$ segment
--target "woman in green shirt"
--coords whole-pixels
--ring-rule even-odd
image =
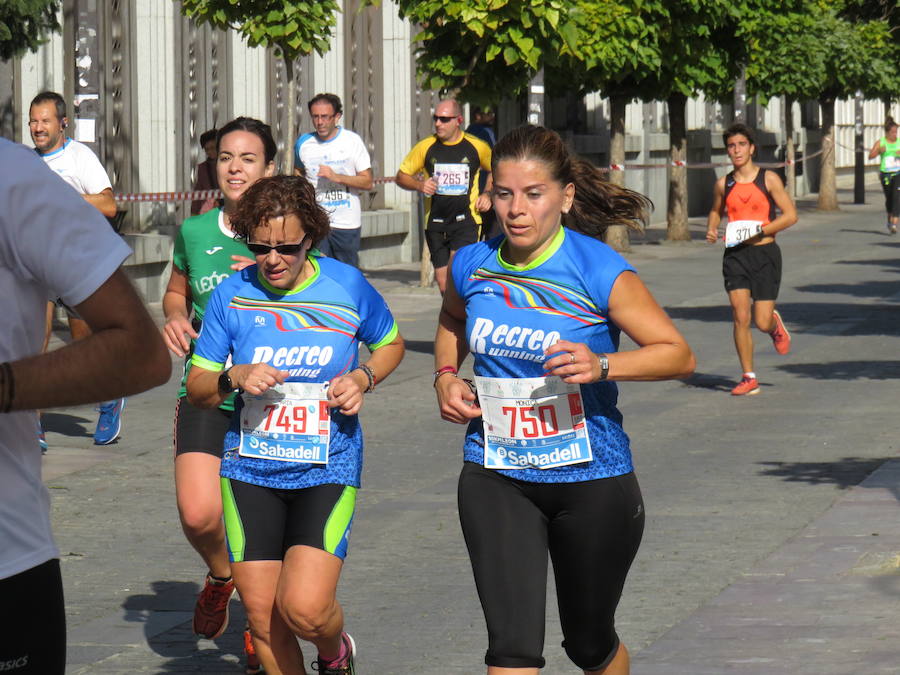
[[[887,213],[888,217],[887,227],[889,234],[896,234],[898,223],[900,219],[900,140],[898,140],[898,125],[889,115],[884,125],[885,135],[875,143],[870,151],[869,160],[880,155],[880,179],[885,195]]]
[[[276,145],[268,125],[256,119],[240,117],[223,126],[217,134],[215,166],[224,206],[184,220],[176,239],[171,274],[163,301],[166,322],[162,335],[172,353],[185,359],[184,374],[175,413],[175,471],[176,497],[184,535],[204,561],[209,571],[194,610],[193,633],[212,640],[223,633],[228,624],[228,603],[235,589],[226,547],[219,476],[224,439],[234,408],[232,396],[216,409],[200,410],[187,401],[185,385],[195,340],[198,336],[207,302],[215,287],[236,271],[255,263],[245,243],[236,239],[231,227],[231,217],[242,195],[256,182],[275,173]],[[261,672],[247,630],[244,640],[248,660],[246,673]]]

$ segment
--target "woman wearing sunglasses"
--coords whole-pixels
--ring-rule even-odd
[[[267,673],[305,673],[297,636],[316,645],[319,673],[354,673],[355,644],[343,628],[343,613],[335,592],[346,552],[362,465],[362,434],[358,417],[365,395],[397,367],[405,351],[397,326],[383,299],[356,268],[310,251],[329,233],[328,215],[317,203],[312,185],[302,177],[280,176],[259,181],[246,192],[232,217],[232,227],[254,255],[256,264],[225,280],[211,295],[186,386],[191,403],[202,408],[216,408],[234,392],[239,392],[231,427],[226,435],[221,470],[221,485],[232,573],[248,615],[256,651]],[[357,361],[360,342],[369,348],[371,356],[363,366]]]
[[[230,222],[240,197],[257,181],[273,174],[276,145],[268,125],[256,119],[240,117],[223,126],[216,138],[215,164],[219,184],[224,196],[224,208],[215,208],[199,216],[188,218],[182,225],[176,239],[171,274],[163,301],[166,320],[163,336],[168,347],[177,356],[186,358],[183,380],[176,407],[174,444],[176,495],[183,531],[208,568],[205,582],[196,604],[193,622],[193,632],[210,640],[223,634],[228,622],[228,603],[235,589],[225,543],[219,473],[224,437],[234,409],[233,397],[226,397],[216,409],[200,410],[187,400],[185,387],[194,342],[199,333],[207,303],[214,288],[234,272],[254,263],[244,242],[236,239]],[[249,631],[245,631],[244,642],[247,655],[247,673],[259,673],[259,666],[252,649]]]

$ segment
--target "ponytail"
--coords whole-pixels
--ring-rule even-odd
[[[650,199],[639,193],[612,183],[607,179],[606,175],[588,161],[576,157],[571,163],[571,181],[575,186],[574,202],[570,211],[563,216],[563,222],[566,227],[604,241],[608,227],[614,225],[622,225],[640,233],[648,223],[649,213],[653,206]]]

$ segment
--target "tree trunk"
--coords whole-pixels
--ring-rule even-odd
[[[284,132],[285,146],[285,155],[283,159],[283,166],[282,170],[285,175],[293,175],[294,165],[294,152],[293,152],[295,137],[294,138],[295,118],[296,113],[294,104],[296,96],[296,80],[292,60],[286,56],[284,57],[285,69],[285,75],[287,87],[285,105],[285,128]]]
[[[610,98],[610,166],[624,166],[625,160],[625,121],[628,98],[621,94],[613,94]],[[608,228],[605,239],[606,243],[619,252],[630,252],[630,246],[627,226],[621,225],[613,225]],[[623,170],[610,170],[610,183],[624,187],[625,179]]]
[[[836,191],[835,156],[835,99],[833,97],[820,99],[822,113],[822,148],[819,193],[817,207],[821,210],[830,211],[839,210]]]
[[[794,101],[790,96],[784,96],[784,120],[786,139],[786,144],[785,157],[786,165],[785,170],[787,191],[792,200],[796,198],[796,168],[795,161],[796,155],[793,137],[794,124],[792,107]]]
[[[686,96],[679,94],[673,94],[666,100],[669,118],[670,156],[668,199],[667,208],[667,241],[690,241],[690,235],[687,216],[687,170],[685,165],[686,159]]]

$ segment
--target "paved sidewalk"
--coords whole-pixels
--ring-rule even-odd
[[[893,674],[900,672],[900,459],[887,462],[801,532],[733,584],[634,658],[633,672],[637,675],[717,675],[721,673],[816,675]]]

